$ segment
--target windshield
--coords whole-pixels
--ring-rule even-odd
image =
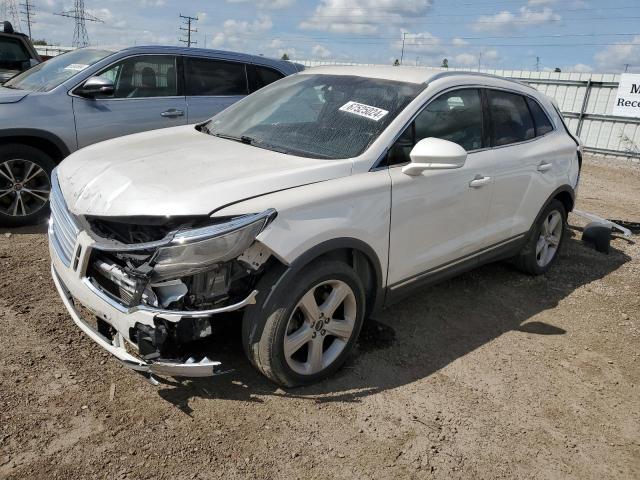
[[[305,157],[335,159],[356,157],[363,153],[401,111],[424,89],[425,85],[342,75],[298,75],[288,77],[260,90],[215,116],[201,130],[213,135],[240,141],[262,148]]]
[[[32,68],[14,77],[2,86],[11,88],[42,92],[51,90],[86,68],[113,53],[113,52],[105,50],[89,49],[81,49],[66,53],[39,64]]]

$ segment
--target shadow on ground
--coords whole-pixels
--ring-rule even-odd
[[[581,242],[573,235],[566,241],[558,263],[544,276],[532,277],[521,274],[504,263],[491,264],[421,292],[403,302],[389,308],[368,321],[360,338],[356,352],[338,374],[316,385],[285,390],[267,380],[251,367],[243,352],[240,337],[240,318],[229,319],[220,324],[219,336],[206,347],[211,358],[218,359],[234,370],[226,375],[206,379],[164,380],[158,395],[190,414],[189,400],[196,397],[261,402],[263,396],[273,395],[308,399],[313,402],[356,402],[363,397],[425,378],[461,357],[507,332],[514,331],[538,335],[563,335],[565,330],[550,324],[530,320],[539,313],[555,307],[576,289],[606,276],[630,260],[626,254],[612,247],[610,255],[597,253]]]

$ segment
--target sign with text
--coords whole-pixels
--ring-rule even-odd
[[[622,74],[620,80],[616,99],[612,113],[617,116],[632,117],[640,118],[640,74]]]

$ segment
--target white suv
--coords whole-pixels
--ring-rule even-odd
[[[581,162],[579,141],[570,135],[552,102],[532,88],[513,81],[479,74],[396,67],[334,67],[313,69],[281,80],[242,100],[205,123],[138,134],[93,145],[69,156],[53,175],[50,238],[53,279],[76,325],[124,364],[147,375],[208,376],[220,372],[220,363],[203,356],[197,340],[217,334],[216,323],[222,315],[236,315],[243,325],[243,341],[248,358],[264,375],[286,387],[314,382],[338,369],[354,346],[364,321],[377,309],[390,305],[404,294],[486,262],[510,258],[525,273],[544,274],[555,261],[565,235],[567,212],[573,209]]]

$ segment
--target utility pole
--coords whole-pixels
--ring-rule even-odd
[[[406,36],[408,32],[403,32],[402,46],[401,55],[400,64],[401,66],[403,62],[404,50],[405,46],[405,42]]]
[[[81,48],[89,45],[89,39],[86,27],[86,21],[101,23],[105,23],[101,19],[92,15],[87,13],[84,6],[84,0],[75,0],[74,9],[53,14],[56,15],[71,18],[75,20],[75,24],[74,35],[72,43],[73,47]]]
[[[482,55],[482,51],[479,52],[478,65],[478,71],[480,71],[481,67],[481,61]]]
[[[34,8],[33,5],[32,0],[24,0],[24,3],[20,5],[23,7],[23,11],[21,12],[26,18],[27,27],[28,31],[28,35],[31,39],[32,35],[31,30],[32,23],[36,23],[32,20],[32,16],[35,16]]]
[[[540,70],[540,57],[538,56],[536,56],[536,62],[535,67],[537,72],[541,71]]]
[[[189,48],[193,45],[197,45],[197,41],[192,40],[192,33],[197,33],[197,29],[192,28],[192,22],[198,21],[198,17],[185,16],[181,14],[179,16],[183,21],[186,28],[183,26],[180,27],[180,30],[186,32],[186,39],[182,38],[179,39],[180,42],[185,43]]]
[[[627,73],[629,68],[632,65],[628,63],[626,63],[624,64],[625,68],[625,73]]]

